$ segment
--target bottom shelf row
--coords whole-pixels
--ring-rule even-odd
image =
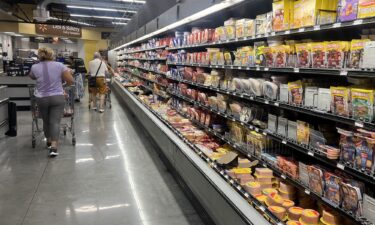
[[[366,219],[366,213],[370,208],[364,209],[364,198],[371,199],[368,195],[364,195],[364,184],[347,177],[343,178],[337,176],[336,171],[323,171],[316,165],[296,164],[288,155],[288,151],[279,146],[257,139],[255,132],[253,146],[243,146],[236,143],[229,133],[208,125],[205,119],[197,119],[189,113],[189,105],[183,104],[176,100],[165,102],[165,100],[159,101],[158,97],[144,91],[138,87],[129,87],[129,81],[122,84],[147,108],[169,127],[234,188],[272,224],[303,225],[339,225],[362,224],[374,224]],[[274,161],[270,160],[274,157],[270,153],[267,158],[254,153],[259,150],[254,148],[268,149],[269,153],[279,150],[283,151],[285,156],[276,156]],[[294,175],[292,171],[299,171]],[[300,167],[294,169],[296,165]]]

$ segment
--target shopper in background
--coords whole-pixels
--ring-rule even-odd
[[[70,71],[66,66],[59,62],[54,62],[54,53],[52,49],[43,47],[38,50],[39,63],[32,66],[29,75],[32,79],[36,80],[36,91],[35,95],[37,98],[37,104],[43,120],[43,127],[44,133],[47,139],[47,145],[49,149],[49,153],[50,157],[54,157],[58,155],[57,150],[60,131],[60,122],[64,112],[65,100],[62,81],[65,81],[69,85],[73,84],[74,80]]]
[[[92,104],[91,108],[95,110],[97,109],[97,96],[99,93],[99,112],[102,113],[104,112],[104,107],[106,90],[106,86],[105,75],[108,70],[106,63],[102,60],[100,53],[96,52],[94,54],[94,58],[93,60],[89,62],[89,75],[92,77],[88,78],[92,80],[95,82],[93,82],[89,80],[89,87],[91,103]]]

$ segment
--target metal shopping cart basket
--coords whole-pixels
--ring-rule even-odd
[[[105,106],[111,109],[112,108],[111,97],[111,91],[110,84],[112,81],[112,79],[110,78],[106,78],[106,83],[107,89],[105,97]]]
[[[107,78],[106,76],[105,80],[106,86],[106,92],[105,97],[104,106],[110,108],[111,110],[112,106],[111,99],[111,94],[110,83],[112,82],[112,78]],[[89,95],[88,108],[91,109],[92,98],[92,94]]]
[[[74,125],[74,106],[75,90],[75,86],[68,86],[64,88],[65,104],[63,118],[61,123],[61,127],[63,131],[64,136],[66,136],[68,130],[71,134],[72,138],[72,144],[75,145],[76,141]],[[36,90],[35,86],[30,86],[29,89],[31,103],[32,125],[32,147],[35,148],[36,146],[36,140],[38,136],[43,131],[40,128],[38,120],[42,118],[36,101]]]

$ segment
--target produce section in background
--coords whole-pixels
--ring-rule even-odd
[[[161,117],[208,158],[225,171],[224,179],[245,191],[252,205],[273,224],[295,224],[320,225],[373,224],[375,175],[375,126],[374,119],[375,38],[372,28],[375,24],[375,2],[362,0],[341,0],[337,1],[319,0],[275,0],[272,4],[272,11],[249,18],[228,18],[218,27],[195,27],[185,31],[177,30],[175,34],[153,39],[140,45],[118,51],[118,67],[126,77],[119,80],[144,104]],[[342,29],[348,35],[330,35]]]

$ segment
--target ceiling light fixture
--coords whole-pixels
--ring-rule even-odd
[[[135,13],[138,11],[130,10],[115,9],[111,8],[105,8],[91,7],[81,6],[67,5],[67,8],[80,9],[94,10],[103,11],[118,12],[131,13]]]
[[[121,22],[112,22],[112,24],[117,25],[127,25],[127,23]]]
[[[120,46],[112,50],[117,50],[147,39],[178,27],[184,25],[202,18],[230,7],[238,4],[246,0],[224,0],[223,2],[219,3],[205,9],[185,18],[169,25],[165,27],[151,33],[143,36],[137,39]]]
[[[117,1],[131,3],[145,4],[147,2],[143,0],[114,0]]]
[[[93,18],[104,19],[119,20],[124,20],[128,21],[132,19],[128,18],[117,17],[101,16],[94,16],[90,15],[74,14],[70,14],[71,17],[80,17]]]
[[[90,26],[94,27],[95,25],[87,23],[74,20],[68,19],[70,20],[66,20],[69,22],[78,24],[83,25]],[[65,21],[65,20],[57,18],[58,17],[50,17],[51,20]]]

